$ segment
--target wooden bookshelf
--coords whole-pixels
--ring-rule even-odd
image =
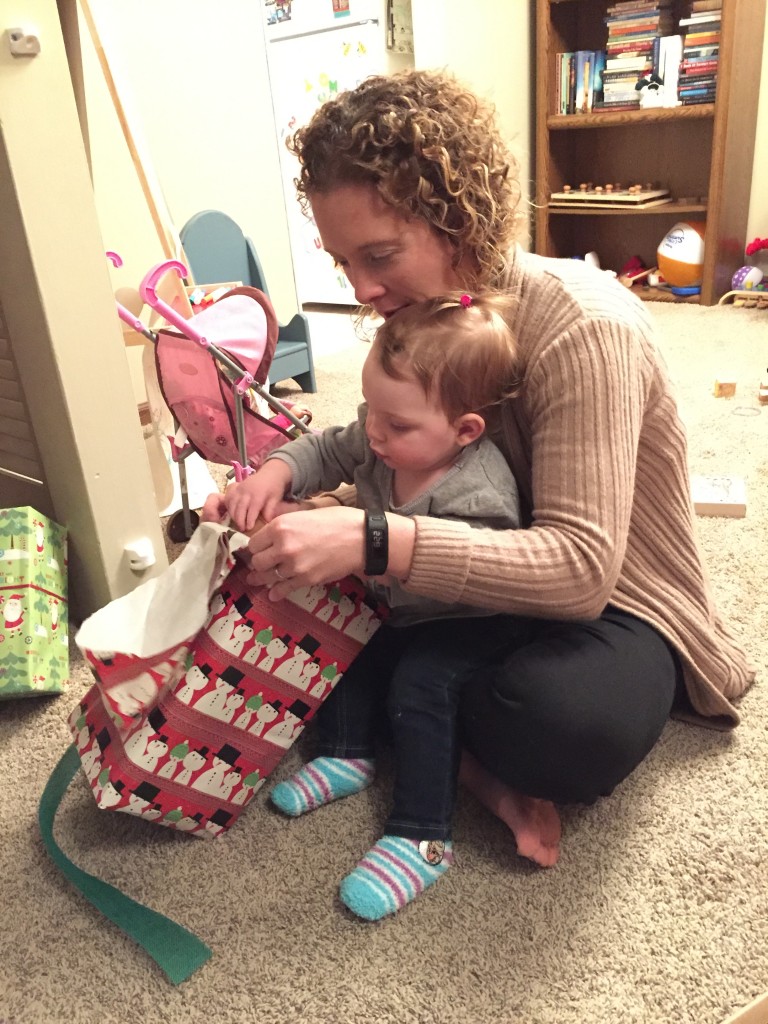
[[[537,0],[535,250],[540,254],[572,258],[596,250],[603,267],[618,270],[634,255],[653,267],[659,242],[678,219],[706,220],[704,277],[699,302],[712,305],[729,289],[733,272],[744,263],[765,19],[766,0],[723,0],[716,102],[693,106],[592,112],[568,115],[556,114],[557,52],[604,48],[608,34],[604,19],[611,0]],[[650,183],[670,190],[672,203],[637,209],[585,209],[550,206],[550,195],[568,183],[574,188],[582,182]],[[675,27],[689,11],[689,0],[671,0]],[[640,292],[644,298],[669,297],[646,287]]]

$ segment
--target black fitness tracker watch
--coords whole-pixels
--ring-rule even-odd
[[[386,516],[382,513],[365,511],[365,565],[364,572],[366,576],[380,576],[386,572],[388,563],[388,524]]]

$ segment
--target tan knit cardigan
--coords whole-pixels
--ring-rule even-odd
[[[527,529],[501,532],[474,529],[462,523],[417,516],[414,556],[406,590],[443,600],[481,605],[509,613],[568,620],[597,618],[609,603],[652,624],[678,650],[693,710],[714,726],[731,727],[740,720],[732,703],[754,679],[745,655],[719,617],[696,540],[686,455],[686,438],[663,360],[653,341],[654,328],[646,307],[619,283],[579,261],[547,259],[516,250],[507,285],[520,301],[515,328],[521,356],[522,390],[503,410],[502,433],[496,437],[516,476]]]

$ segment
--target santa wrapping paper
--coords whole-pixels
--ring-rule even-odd
[[[19,697],[63,692],[69,673],[66,548],[66,530],[31,507],[0,508],[0,700]]]

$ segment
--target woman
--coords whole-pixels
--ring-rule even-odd
[[[387,570],[416,595],[489,607],[509,616],[509,641],[491,669],[478,670],[462,692],[460,723],[465,751],[461,779],[514,831],[519,853],[546,867],[557,860],[560,828],[556,803],[591,801],[612,791],[654,747],[672,708],[723,728],[739,722],[732,703],[753,680],[744,655],[716,613],[695,536],[683,430],[662,360],[654,347],[652,322],[644,306],[619,283],[579,261],[547,259],[523,252],[513,241],[520,223],[518,173],[494,124],[494,111],[446,74],[416,71],[370,79],[322,107],[291,141],[300,162],[299,199],[311,208],[324,247],[349,278],[359,302],[386,318],[405,305],[455,289],[502,288],[517,298],[520,392],[504,404],[496,441],[507,457],[520,491],[524,530],[476,531],[461,523],[388,514]],[[251,539],[251,582],[268,584],[275,600],[296,588],[366,570],[365,514],[343,489],[317,510],[279,516]],[[223,510],[214,501],[205,514],[216,517]]]

